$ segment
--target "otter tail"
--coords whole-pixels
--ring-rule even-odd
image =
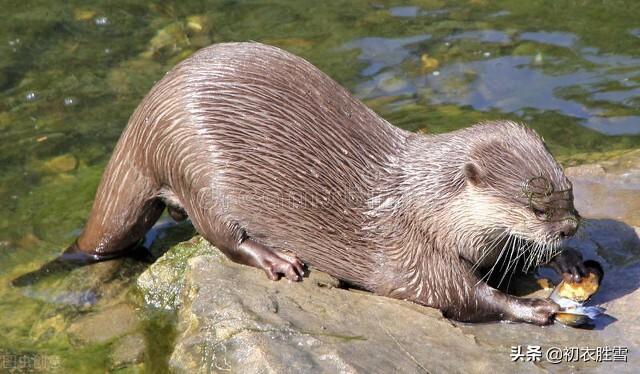
[[[63,254],[70,260],[77,260],[102,261],[126,255],[143,239],[145,234],[155,223],[161,215],[166,206],[159,196],[160,189],[150,177],[144,174],[135,166],[132,155],[128,152],[117,149],[104,172],[103,177],[97,192],[89,219],[81,235],[69,249]]]
[[[154,224],[163,212],[165,205],[158,195],[158,190],[149,178],[141,173],[132,165],[128,157],[116,157],[117,151],[107,166],[96,195],[90,217],[82,233],[66,251],[34,272],[25,274],[13,280],[13,286],[23,286],[33,283],[43,276],[68,271],[76,267],[124,256],[133,257],[143,260],[149,260],[152,255],[139,245],[146,233]]]

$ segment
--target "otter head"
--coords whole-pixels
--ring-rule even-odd
[[[473,203],[468,212],[467,222],[474,222],[484,228],[478,228],[483,234],[477,241],[496,247],[502,244],[520,248],[519,253],[527,252],[524,257],[533,257],[530,262],[534,264],[550,258],[563,240],[575,234],[578,228],[580,217],[573,204],[572,186],[561,167],[549,152],[542,139],[532,130],[524,126],[510,122],[499,122],[472,127],[470,131],[474,132],[461,172],[465,180],[465,193]]]

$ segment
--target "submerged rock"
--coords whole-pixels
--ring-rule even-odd
[[[99,311],[99,312],[85,316],[72,323],[67,332],[84,343],[104,343],[124,335],[134,330],[137,326],[138,319],[135,309],[129,305],[123,303]]]
[[[41,169],[45,172],[52,173],[60,173],[72,171],[76,168],[78,164],[78,160],[73,155],[69,154],[58,156],[50,159],[44,162]]]
[[[137,333],[133,334],[127,335],[118,340],[113,349],[111,356],[112,363],[114,367],[121,367],[142,362],[145,350],[145,346],[144,335]]]

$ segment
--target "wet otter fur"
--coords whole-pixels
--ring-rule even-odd
[[[102,178],[88,223],[68,253],[98,260],[113,258],[127,252],[157,220],[167,204],[172,216],[181,220],[188,215],[197,231],[234,261],[263,269],[271,279],[302,280],[303,262],[347,282],[373,292],[438,308],[448,317],[464,321],[503,319],[548,324],[559,307],[549,300],[516,298],[483,283],[477,269],[490,268],[500,258],[527,258],[533,266],[549,259],[562,239],[576,232],[578,217],[571,194],[571,184],[538,135],[526,126],[504,121],[486,123],[443,135],[426,135],[407,132],[389,124],[309,62],[277,48],[256,43],[226,43],[202,49],[167,73],[152,89],[133,114],[116,147]]]

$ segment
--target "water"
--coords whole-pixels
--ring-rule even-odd
[[[39,266],[67,246],[76,236],[86,220],[102,170],[128,118],[141,98],[168,69],[201,47],[216,42],[254,40],[276,45],[309,59],[394,124],[413,131],[444,132],[484,120],[506,118],[529,123],[545,137],[551,149],[565,165],[603,157],[609,152],[640,147],[640,3],[636,1],[611,1],[587,5],[571,1],[463,1],[417,0],[403,3],[387,1],[185,1],[175,4],[157,1],[142,3],[133,0],[81,2],[56,0],[27,2],[10,0],[3,3],[0,33],[0,204],[4,209],[0,222],[0,348],[20,352],[46,352],[61,359],[61,367],[87,370],[108,366],[109,344],[84,345],[80,350],[61,327],[75,315],[100,307],[100,302],[80,307],[11,288],[7,280]],[[78,359],[91,356],[94,365],[78,367]]]

